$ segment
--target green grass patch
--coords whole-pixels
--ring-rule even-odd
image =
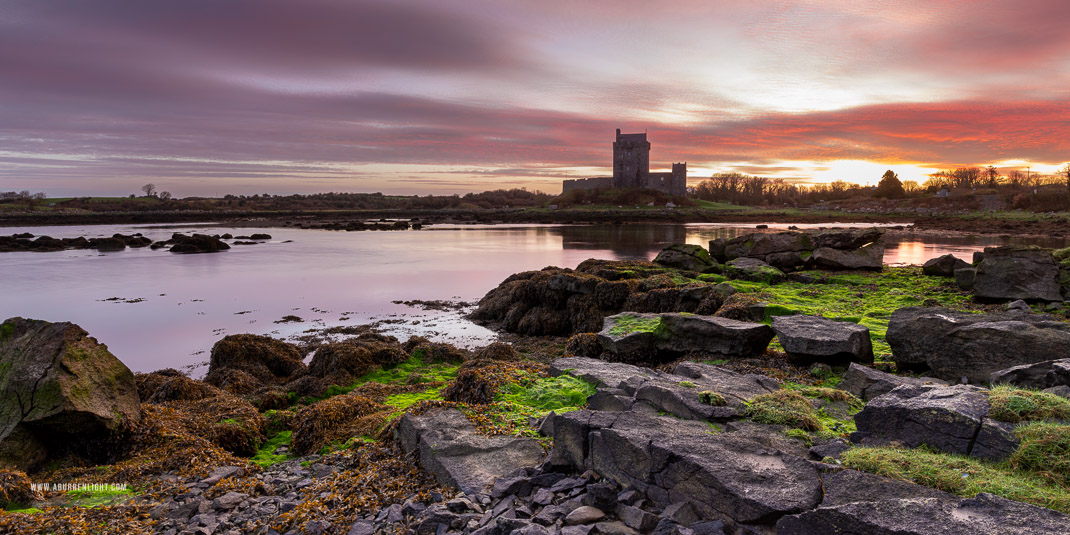
[[[59,504],[61,507],[77,507],[90,508],[116,504],[122,502],[135,495],[134,490],[121,490],[117,489],[111,490],[94,490],[75,490],[66,492]]]
[[[440,400],[442,387],[438,387],[419,392],[398,394],[387,396],[383,404],[395,408],[399,414],[413,405],[422,401],[435,400]]]
[[[713,406],[725,406],[727,402],[723,395],[713,391],[703,391],[699,393],[699,401],[701,403]]]
[[[989,415],[995,419],[1013,423],[1035,420],[1047,420],[1051,419],[1070,420],[1070,400],[1061,397],[1056,395],[1032,389],[1022,388],[1001,384],[993,386],[988,393],[991,406]]]
[[[982,492],[990,493],[1006,498],[1049,508],[1070,514],[1070,489],[1053,484],[1041,476],[1028,471],[1015,469],[1003,463],[992,463],[952,454],[934,452],[923,448],[913,449],[855,447],[845,452],[841,457],[841,461],[846,467],[901,480],[909,481],[964,497],[973,497]]]
[[[1008,461],[1009,466],[1017,469],[1030,471],[1055,484],[1064,487],[1070,487],[1070,425],[1045,422],[1033,422],[1019,427],[1014,431],[1022,443]]]
[[[782,425],[807,431],[815,432],[821,429],[816,410],[812,404],[803,396],[797,392],[789,390],[780,390],[772,393],[757,396],[747,403],[743,415],[759,423],[775,425]]]
[[[383,384],[402,384],[447,383],[456,377],[459,364],[439,363],[428,363],[424,361],[422,353],[418,350],[409,359],[394,366],[377,369],[362,376],[348,386],[330,385],[321,396],[306,400],[311,403],[339,395],[347,394],[353,390],[368,382],[375,382]]]
[[[832,319],[851,321],[866,326],[870,331],[876,357],[880,360],[889,360],[892,352],[885,340],[888,322],[892,313],[897,309],[912,306],[921,306],[927,302],[955,309],[969,308],[970,294],[959,289],[951,279],[922,275],[920,268],[915,266],[899,267],[886,266],[882,272],[830,273],[818,271],[808,273],[824,283],[809,284],[787,281],[774,285],[750,281],[735,280],[728,282],[741,292],[753,294],[760,301],[767,304],[765,321],[770,322],[773,316],[795,313],[821,316]]]
[[[292,432],[287,430],[280,432],[260,446],[256,454],[249,461],[263,468],[266,468],[289,459],[291,456],[283,454],[277,455],[274,452],[281,446],[290,444],[292,437]]]
[[[788,436],[806,433],[811,443],[814,436],[828,439],[846,436],[855,431],[856,427],[853,417],[864,407],[864,402],[849,393],[837,389],[785,383],[783,390],[757,396],[745,405],[744,416],[760,423],[788,426]]]
[[[541,377],[526,385],[514,383],[509,383],[500,388],[495,400],[530,408],[545,412],[575,410],[586,404],[587,398],[595,393],[595,385],[566,374],[556,377]]]

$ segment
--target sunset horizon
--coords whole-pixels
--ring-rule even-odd
[[[330,192],[379,192],[398,195],[452,194],[516,188],[558,193],[562,180],[611,175],[613,131],[648,133],[651,169],[668,169],[673,162],[686,162],[689,186],[718,173],[742,173],[806,184],[845,181],[875,186],[886,169],[920,183],[936,171],[975,166],[1050,175],[1070,161],[1070,39],[1059,26],[1070,17],[1070,4],[1055,1],[940,3],[905,1],[877,7],[844,1],[719,3],[679,2],[656,7],[636,2],[552,3],[436,2],[232,1],[145,2],[106,0],[97,2],[15,1],[0,8],[0,190],[42,191],[51,197],[128,195],[149,181],[179,197]]]

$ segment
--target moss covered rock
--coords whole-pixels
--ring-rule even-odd
[[[0,326],[0,465],[26,470],[47,457],[47,453],[39,451],[42,446],[51,451],[63,449],[72,444],[109,443],[114,433],[140,419],[140,402],[134,374],[82,328],[68,322],[57,323],[21,318],[10,318]],[[35,451],[32,456],[25,457],[27,443]]]

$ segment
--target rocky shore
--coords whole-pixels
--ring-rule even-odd
[[[175,253],[187,254],[216,252],[231,249],[224,240],[232,240],[233,245],[253,245],[272,239],[269,234],[255,233],[250,236],[214,235],[173,233],[169,239],[154,242],[138,233],[131,235],[116,234],[107,238],[87,238],[83,236],[58,239],[46,235],[36,236],[30,233],[0,236],[0,252],[53,252],[71,249],[94,249],[102,252],[123,250],[128,247],[133,248],[149,247],[153,250],[162,249]]]
[[[136,375],[77,325],[11,318],[0,326],[0,532],[221,534],[372,533],[561,534],[1056,534],[1070,531],[1070,325],[1063,302],[1070,294],[1070,251],[994,247],[971,259],[941,258],[924,267],[890,268],[879,264],[879,230],[840,232],[756,234],[699,246],[670,246],[653,262],[588,260],[575,269],[550,268],[513,275],[483,297],[472,317],[514,336],[570,336],[565,346],[499,343],[472,352],[416,337],[404,342],[365,329],[348,340],[304,348],[264,336],[231,334],[213,346],[209,371],[202,381],[169,369]],[[30,483],[127,485],[119,490],[60,491],[31,487]]]

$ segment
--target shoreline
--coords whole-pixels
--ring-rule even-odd
[[[1070,238],[1070,222],[1060,217],[1032,214],[1026,219],[1011,217],[1012,213],[950,214],[936,217],[901,214],[861,214],[844,212],[828,213],[790,213],[760,210],[731,212],[681,209],[677,210],[612,210],[594,211],[578,210],[542,211],[520,210],[365,210],[350,211],[210,212],[47,214],[24,214],[0,216],[0,228],[80,225],[206,223],[248,228],[292,228],[310,224],[320,224],[361,220],[418,220],[425,225],[448,224],[568,224],[572,225],[650,223],[679,224],[693,223],[748,224],[773,223],[831,224],[844,223],[866,223],[912,227],[911,233],[942,236],[985,235],[1025,238],[1033,237],[1056,238]]]

